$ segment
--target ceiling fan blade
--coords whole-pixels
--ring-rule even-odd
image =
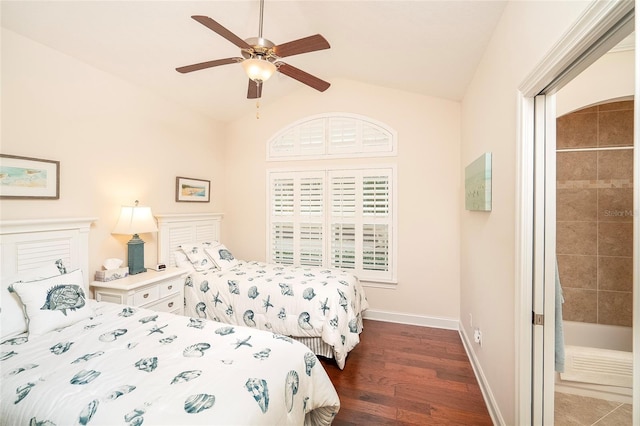
[[[305,53],[331,48],[328,42],[324,37],[319,34],[314,35],[275,46],[274,49],[275,54],[279,57],[285,57]]]
[[[252,49],[252,46],[242,39],[233,33],[211,18],[206,16],[198,15],[193,15],[192,18],[221,36],[237,46],[242,49]]]
[[[187,73],[208,68],[229,64],[241,62],[243,58],[235,57],[233,58],[228,58],[204,62],[176,68],[176,71],[183,73]]]
[[[303,71],[295,67],[285,63],[280,62],[276,64],[278,65],[278,70],[282,73],[307,85],[319,91],[323,92],[330,87],[330,83],[329,83]]]
[[[250,79],[249,80],[247,98],[248,99],[257,99],[261,98],[262,90],[262,84],[259,84],[254,81]]]

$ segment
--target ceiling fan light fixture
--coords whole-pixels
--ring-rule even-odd
[[[242,61],[242,65],[246,73],[249,78],[257,83],[262,83],[268,80],[273,74],[276,70],[276,67],[273,63],[263,59],[257,58],[251,58]]]

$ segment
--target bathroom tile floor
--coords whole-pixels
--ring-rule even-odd
[[[555,392],[555,412],[554,414],[555,426],[619,426],[632,425],[632,405],[588,397],[558,392]]]

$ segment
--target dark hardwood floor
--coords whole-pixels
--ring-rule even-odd
[[[340,397],[341,408],[332,425],[493,425],[471,366],[457,331],[365,320],[360,344],[348,355],[344,370],[340,370],[333,360],[321,360]]]

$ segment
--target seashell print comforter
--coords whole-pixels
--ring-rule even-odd
[[[362,312],[369,307],[364,290],[357,277],[352,274],[333,269],[280,265],[250,261],[239,261],[238,265],[230,269],[199,272],[192,269],[185,281],[185,313],[191,317],[211,319],[228,324],[243,325],[295,337],[318,337],[333,348],[334,357],[339,368],[344,368],[347,355],[359,342],[359,335],[362,330]]]
[[[20,337],[0,342],[1,401],[0,425],[142,425],[277,425],[329,425],[339,410],[339,398],[322,365],[306,346],[284,336],[241,326],[230,326],[210,321],[101,302],[96,304],[97,315],[60,330],[31,339]]]

